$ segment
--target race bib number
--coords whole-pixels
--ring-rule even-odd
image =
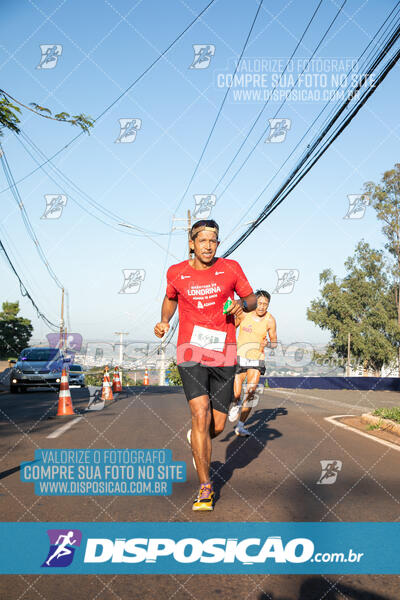
[[[197,346],[205,349],[223,352],[224,350],[226,336],[226,332],[216,330],[212,330],[207,328],[195,325],[192,334],[190,342],[191,345]]]
[[[244,357],[240,356],[238,357],[239,361],[239,366],[244,367],[260,366],[260,362],[262,362],[263,361],[259,360],[248,359]]]

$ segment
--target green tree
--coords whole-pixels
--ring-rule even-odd
[[[335,356],[346,359],[348,332],[351,337],[351,351],[352,357],[378,373],[384,364],[392,362],[396,357],[400,339],[397,323],[396,307],[393,301],[393,286],[387,272],[387,262],[382,251],[372,249],[367,242],[361,241],[356,247],[354,255],[345,260],[346,276],[342,279],[337,278],[329,268],[320,274],[321,298],[312,301],[307,311],[307,317],[321,328],[330,331],[331,337],[326,353],[327,357]]]
[[[75,115],[71,116],[69,113],[63,112],[53,115],[50,109],[33,102],[28,106],[13,97],[6,91],[0,89],[0,135],[1,137],[3,128],[9,129],[15,133],[20,133],[20,129],[19,125],[20,121],[21,107],[35,114],[44,118],[61,122],[66,122],[79,127],[85,132],[89,133],[89,129],[93,126],[94,120],[90,117],[83,114]]]
[[[12,355],[18,355],[23,349],[27,347],[32,334],[33,328],[30,320],[17,316],[19,312],[19,302],[4,302],[2,305],[2,312],[0,312],[0,357],[6,358]]]
[[[393,169],[385,172],[382,177],[380,185],[372,182],[367,182],[364,187],[372,202],[372,205],[376,212],[377,217],[383,224],[382,231],[386,238],[386,242],[385,247],[388,251],[390,258],[389,271],[392,279],[394,292],[393,297],[397,312],[397,323],[400,332],[400,164],[395,164]],[[400,345],[399,347],[399,376],[400,374]]]
[[[178,370],[176,361],[172,360],[168,366],[168,371],[169,369],[170,373],[168,377],[172,385],[181,386],[182,386],[182,381]]]

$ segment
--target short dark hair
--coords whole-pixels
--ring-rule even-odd
[[[270,293],[264,290],[260,289],[258,290],[257,290],[255,294],[257,298],[262,297],[264,297],[268,299],[269,302],[271,298],[271,297]]]
[[[200,220],[193,224],[190,231],[190,236],[191,240],[194,240],[198,234],[199,233],[206,228],[210,228],[215,230],[218,238],[219,232],[219,227],[217,223],[213,220],[209,220],[205,219],[204,220]],[[200,229],[197,232],[196,229]]]

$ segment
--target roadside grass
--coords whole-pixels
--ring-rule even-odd
[[[372,414],[375,416],[382,417],[380,418],[388,419],[400,424],[400,408],[398,407],[394,407],[392,408],[379,408],[375,410]]]
[[[381,425],[380,423],[382,422],[380,422],[376,424],[370,424],[367,428],[367,430],[372,431],[372,430],[376,430],[380,429]]]

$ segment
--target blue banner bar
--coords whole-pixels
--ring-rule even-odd
[[[400,523],[255,523],[237,522],[143,523],[28,523],[1,523],[1,549],[0,574],[164,574],[175,573],[204,574],[400,574]]]

